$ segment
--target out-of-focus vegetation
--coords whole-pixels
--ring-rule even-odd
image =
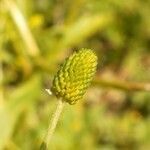
[[[63,1],[59,0],[0,0],[0,62],[1,60],[0,70],[0,149],[9,150],[35,150],[39,148],[47,128],[49,120],[56,103],[56,97],[48,95],[45,91],[46,88],[50,88],[53,77],[57,70],[59,65],[72,51],[84,47],[94,49],[99,58],[99,64],[97,74],[92,85],[86,94],[83,101],[78,102],[75,106],[66,105],[56,131],[50,145],[51,150],[80,150],[84,149],[89,150],[146,150],[150,149],[150,0],[144,0],[67,0]]]

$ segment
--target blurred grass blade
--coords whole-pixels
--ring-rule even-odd
[[[6,3],[6,4],[9,12],[13,20],[16,25],[23,40],[27,47],[27,51],[29,55],[34,56],[38,55],[40,50],[39,49],[35,40],[31,32],[23,15],[15,3],[16,2],[11,1],[13,0],[8,0],[4,2]]]
[[[10,94],[12,95],[9,95],[8,102],[4,108],[0,110],[0,132],[1,130],[0,137],[0,149],[3,149],[8,140],[9,140],[14,129],[15,124],[19,116],[24,109],[30,107],[28,106],[32,106],[34,101],[37,99],[41,89],[41,82],[40,76],[36,75],[37,76],[34,76],[28,81],[22,85],[21,85]]]
[[[95,33],[98,32],[104,28],[109,24],[112,19],[112,16],[107,14],[104,14],[102,15],[86,16],[82,17],[76,22],[68,27],[66,30],[65,35],[63,41],[64,45],[67,46],[74,46],[82,42]]]

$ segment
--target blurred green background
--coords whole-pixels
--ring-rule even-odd
[[[75,50],[82,48],[89,48],[93,49],[99,58],[97,73],[92,85],[88,90],[83,100],[74,105],[66,104],[65,108],[62,114],[55,133],[50,144],[50,150],[150,150],[150,0],[49,0],[0,0],[0,150],[38,150],[47,129],[49,120],[55,108],[56,102],[55,96],[49,96],[45,89],[50,88],[53,78],[63,60]]]

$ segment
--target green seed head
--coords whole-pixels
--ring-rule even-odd
[[[75,104],[78,100],[82,99],[82,98],[91,82],[94,75],[96,71],[97,61],[97,57],[93,51],[89,49],[81,49],[81,50],[74,52],[71,56],[67,58],[63,64],[61,65],[59,70],[55,76],[54,77],[52,88],[53,93],[59,98],[63,98],[62,99],[70,104]]]

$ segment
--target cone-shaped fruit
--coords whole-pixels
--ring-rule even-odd
[[[63,64],[61,65],[59,70],[55,76],[54,77],[52,88],[53,93],[59,98],[63,98],[62,99],[70,104],[75,104],[78,100],[82,99],[82,98],[91,82],[94,75],[96,71],[97,61],[97,57],[93,51],[89,49],[81,49],[81,50],[74,52],[71,56],[67,58]]]

